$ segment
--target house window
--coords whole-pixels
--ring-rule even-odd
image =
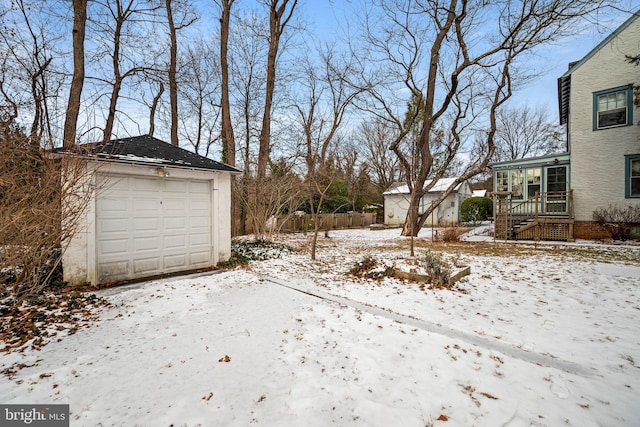
[[[557,167],[551,167],[547,168],[547,192],[566,192],[566,166],[559,166]]]
[[[520,170],[512,170],[511,173],[512,174],[511,179],[511,190],[513,199],[523,199],[524,175],[524,171]]]
[[[640,154],[637,155],[631,155],[625,156],[626,163],[625,168],[625,198],[640,198]]]
[[[594,130],[630,125],[632,122],[632,95],[630,87],[620,87],[604,91],[594,92]]]
[[[539,167],[535,169],[527,169],[527,196],[529,200],[535,198],[536,192],[540,192],[541,186],[541,171]]]
[[[499,192],[504,192],[508,191],[508,172],[506,171],[498,171],[496,174],[496,191]]]

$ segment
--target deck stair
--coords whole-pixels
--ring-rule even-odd
[[[550,240],[573,241],[573,228],[574,222],[573,215],[572,190],[568,192],[537,193],[535,199],[524,201],[511,199],[511,193],[494,193],[494,216],[495,222],[494,229],[495,237],[501,239],[526,240]]]

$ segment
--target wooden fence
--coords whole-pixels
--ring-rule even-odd
[[[376,213],[337,213],[333,214],[319,214],[319,229],[324,230],[368,227],[376,222]],[[309,214],[295,214],[287,216],[277,217],[277,223],[272,218],[270,227],[276,231],[285,232],[299,232],[312,231],[314,228],[313,216]]]

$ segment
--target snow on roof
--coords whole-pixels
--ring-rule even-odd
[[[480,190],[473,190],[473,192],[472,196],[475,197],[486,197],[487,191],[488,190],[482,189]]]
[[[441,178],[435,183],[434,187],[429,190],[429,193],[444,192],[458,177],[452,178]],[[383,195],[400,194],[409,194],[410,192],[407,185],[403,184],[397,185],[399,183],[395,183],[390,186],[388,190],[383,193]],[[454,191],[458,191],[463,183],[461,181],[454,189]],[[431,183],[431,180],[427,180],[425,183],[425,188]]]

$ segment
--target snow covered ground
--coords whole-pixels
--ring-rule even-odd
[[[399,229],[331,231],[329,238],[320,237],[317,262],[309,259],[310,234],[277,237],[298,249],[282,258],[252,263],[249,268],[151,282],[100,291],[113,305],[91,326],[39,350],[0,354],[0,368],[25,364],[15,375],[0,380],[0,403],[70,403],[72,426],[422,426],[639,426],[640,418],[640,246],[606,245],[587,242],[568,244],[493,243],[476,231],[466,244],[428,244],[429,229],[417,241],[416,255],[421,258],[427,246],[452,261],[471,266],[471,274],[458,283],[458,290],[429,289],[391,277],[380,281],[355,278],[347,272],[367,255],[388,264],[405,265],[409,254],[408,239],[399,237]]]

